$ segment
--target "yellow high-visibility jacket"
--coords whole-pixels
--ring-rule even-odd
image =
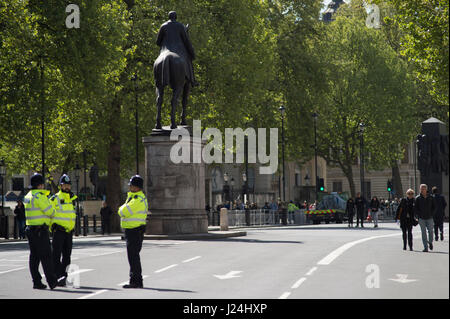
[[[33,189],[26,195],[24,199],[24,203],[26,219],[26,225],[31,226],[39,226],[45,224],[50,227],[51,223],[51,219],[55,214],[55,210],[50,201],[48,197],[51,191],[40,189]]]
[[[68,232],[72,231],[75,227],[76,215],[76,211],[73,202],[78,197],[74,194],[72,198],[69,193],[64,192],[60,191],[50,198],[50,202],[51,201],[56,212],[52,220],[52,224],[57,224],[63,227]]]
[[[119,209],[118,213],[121,218],[121,227],[125,229],[129,229],[138,227],[146,224],[146,221],[148,209],[148,203],[146,197],[142,191],[137,192],[128,192],[127,200]]]

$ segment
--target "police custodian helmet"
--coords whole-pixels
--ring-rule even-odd
[[[44,184],[44,179],[42,175],[38,173],[33,174],[33,175],[30,180],[30,184],[29,188],[35,188],[40,185],[43,184]]]
[[[67,174],[63,174],[60,178],[59,182],[60,186],[62,184],[67,184],[71,185],[71,181],[70,178]]]
[[[136,186],[142,189],[143,187],[144,181],[142,177],[138,175],[133,175],[135,176],[132,176],[128,184],[129,185]]]

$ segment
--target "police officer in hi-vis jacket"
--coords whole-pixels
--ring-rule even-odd
[[[44,289],[48,287],[41,282],[42,277],[39,271],[39,265],[41,262],[45,274],[46,280],[52,290],[57,286],[57,280],[54,271],[49,233],[49,227],[55,214],[55,210],[48,198],[50,192],[44,189],[44,179],[41,174],[35,173],[31,178],[30,190],[24,199],[26,220],[26,233],[29,243],[30,250],[29,263],[30,272],[32,277],[34,289]]]
[[[71,181],[68,175],[63,174],[59,181],[60,191],[53,196],[50,199],[55,209],[55,214],[52,220],[51,228],[53,236],[52,243],[54,268],[58,281],[58,286],[62,287],[66,286],[67,272],[67,268],[71,262],[71,257],[73,237],[73,231],[75,226],[76,214],[74,204],[74,200],[78,197],[71,192]]]
[[[129,284],[124,285],[123,288],[143,288],[142,270],[139,253],[142,247],[143,237],[145,231],[148,208],[148,203],[145,195],[142,190],[143,188],[143,180],[141,176],[135,175],[130,179],[129,186],[130,190],[128,194],[126,202],[119,209],[118,213],[121,218],[121,226],[125,231],[125,235],[128,259],[130,266],[130,277]]]

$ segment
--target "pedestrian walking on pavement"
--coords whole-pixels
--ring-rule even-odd
[[[29,264],[30,272],[32,277],[34,289],[45,289],[47,286],[42,283],[42,277],[39,271],[39,265],[41,262],[47,282],[52,290],[57,286],[57,279],[54,271],[49,232],[49,227],[51,224],[51,218],[55,215],[55,210],[48,198],[50,192],[44,189],[44,179],[41,174],[35,173],[31,178],[30,190],[24,199],[26,219],[26,235],[28,239],[30,249]]]
[[[24,205],[21,199],[17,201],[17,206],[15,207],[14,212],[16,220],[19,233],[19,238],[21,239],[25,239],[25,226],[26,222],[25,209]]]
[[[440,231],[440,238],[442,242],[444,239],[443,229],[443,225],[445,213],[445,209],[447,205],[447,203],[444,197],[439,193],[439,189],[437,187],[433,187],[432,190],[433,196],[435,203],[435,211],[433,216],[434,226],[435,241],[438,241],[439,237],[438,236]]]
[[[403,239],[403,250],[406,250],[407,243],[411,252],[413,249],[413,241],[412,228],[417,225],[417,221],[414,216],[414,207],[415,203],[414,192],[412,189],[408,189],[406,193],[406,198],[403,198],[400,203],[396,212],[395,221],[400,221],[400,227],[402,231]]]
[[[349,198],[347,201],[346,206],[346,211],[348,218],[348,227],[353,227],[353,221],[355,208],[355,204],[353,198]]]
[[[111,216],[113,212],[111,208],[109,206],[106,201],[103,201],[102,203],[102,207],[100,211],[101,221],[102,232],[103,236],[106,232],[109,236],[111,233],[111,224],[110,222]]]
[[[357,214],[357,223],[356,227],[360,226],[359,225],[359,221],[361,221],[361,227],[364,228],[363,222],[365,217],[365,213],[366,201],[364,197],[362,197],[360,192],[358,192],[356,197],[355,199],[355,203]]]
[[[415,206],[415,215],[417,215],[419,219],[419,224],[421,229],[424,248],[423,252],[428,252],[428,248],[433,251],[433,232],[434,224],[433,217],[435,209],[435,202],[433,197],[428,194],[428,188],[426,184],[420,184],[420,194],[416,197]],[[427,231],[428,233],[428,239],[427,236]]]
[[[71,263],[71,255],[73,243],[73,232],[75,227],[76,213],[74,203],[77,198],[78,197],[71,192],[71,182],[70,178],[67,174],[63,174],[60,179],[59,182],[60,191],[50,198],[50,200],[55,210],[55,214],[52,220],[51,230],[53,235],[52,242],[52,255],[55,273],[57,278],[59,287],[65,287],[67,278],[68,277],[67,268]]]
[[[374,196],[371,201],[370,204],[370,210],[372,219],[374,222],[374,228],[377,228],[378,226],[378,213],[380,205],[380,203],[376,196]]]
[[[144,182],[141,176],[135,175],[130,179],[129,186],[130,190],[128,194],[126,202],[120,207],[118,213],[121,218],[121,226],[125,231],[125,235],[128,260],[130,267],[130,277],[129,284],[124,285],[123,288],[143,288],[142,270],[139,253],[141,251],[143,239],[145,231],[148,208],[148,203],[145,195],[142,190]]]

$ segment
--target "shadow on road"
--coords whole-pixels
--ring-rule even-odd
[[[276,230],[346,230],[350,231],[357,230],[370,231],[389,230],[393,230],[400,231],[401,233],[401,229],[397,227],[387,227],[379,226],[378,228],[374,228],[372,225],[363,227],[364,228],[358,227],[359,228],[354,227],[350,228],[347,226],[345,226],[331,227],[323,225],[325,226],[296,226],[284,227],[276,228]]]
[[[222,238],[218,239],[205,239],[200,241],[205,242],[219,242],[217,241],[226,242],[230,242],[249,243],[254,243],[275,244],[303,244],[303,242],[301,241],[278,240],[267,240],[251,239],[231,238]]]
[[[76,241],[77,237],[74,237],[73,246],[74,249],[79,249],[88,248],[93,249],[97,248],[101,249],[104,248],[125,249],[126,245],[125,240],[118,239],[117,241],[106,240],[102,240],[101,237],[97,239],[88,241]],[[28,241],[22,241],[20,242],[9,242],[0,243],[0,252],[15,251],[25,250],[29,250],[29,246]],[[174,243],[165,243],[163,244],[155,242],[148,242],[144,242],[146,247],[151,246],[161,248],[166,248],[171,247],[177,245]]]
[[[188,290],[176,289],[159,288],[155,288],[145,287],[144,288],[140,288],[138,289],[150,290],[162,292],[179,292],[192,293],[196,293],[198,292]]]

